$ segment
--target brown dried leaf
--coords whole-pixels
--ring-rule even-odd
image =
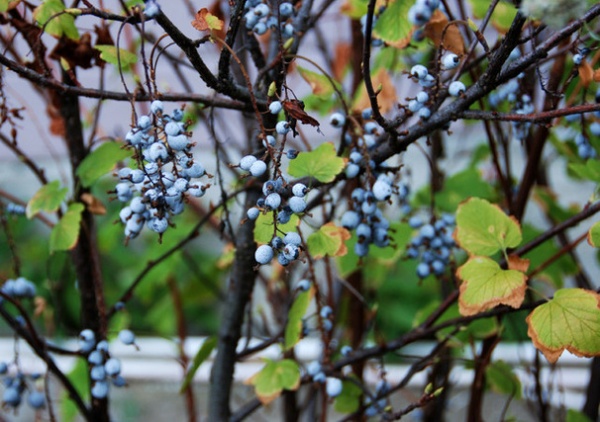
[[[105,215],[107,211],[104,205],[98,198],[93,195],[89,193],[83,193],[80,198],[83,203],[85,203],[89,212],[96,215]]]
[[[376,92],[378,92],[377,98],[379,107],[381,113],[385,113],[391,110],[397,104],[397,97],[396,90],[388,73],[384,68],[380,68],[376,74],[372,78],[372,83]],[[365,109],[372,107],[364,84],[362,84],[358,95],[353,105],[353,110],[360,112]]]
[[[223,29],[224,22],[216,16],[211,13],[207,8],[201,8],[196,14],[194,19],[191,23],[194,28],[200,31],[213,30],[219,31]]]
[[[509,255],[508,260],[508,268],[511,270],[516,270],[525,273],[528,269],[529,268],[530,260],[525,258],[520,258],[519,256],[515,255]]]
[[[88,69],[92,67],[92,60],[99,57],[99,52],[91,46],[91,37],[90,33],[84,33],[79,40],[74,40],[66,37],[62,37],[50,54],[51,58],[56,60],[65,59],[69,65],[69,68],[74,69],[76,66],[84,69]]]
[[[580,65],[578,69],[581,82],[586,89],[594,78],[594,71],[589,63],[584,59]]]
[[[593,80],[596,82],[600,82],[600,69],[597,69],[594,71]]]
[[[334,77],[338,82],[343,80],[345,70],[349,63],[352,55],[352,45],[349,43],[341,43],[343,42],[337,44],[335,48],[335,52],[332,65],[332,72]]]
[[[431,19],[425,26],[424,31],[424,35],[432,40],[436,47],[440,47],[441,44],[447,50],[459,55],[464,54],[465,50],[464,41],[457,25],[451,22],[449,23],[447,16],[443,12],[438,9],[434,13]]]

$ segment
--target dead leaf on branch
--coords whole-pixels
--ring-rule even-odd
[[[397,97],[395,87],[388,72],[384,68],[380,68],[376,74],[372,76],[372,85],[377,93],[377,100],[381,114],[384,114],[392,110],[397,103]],[[363,82],[361,85],[360,92],[353,105],[353,110],[359,111],[359,112],[367,108],[371,108],[370,100]]]
[[[464,41],[456,23],[450,22],[448,21],[448,17],[438,9],[434,13],[429,22],[425,25],[424,34],[427,38],[431,39],[435,46],[439,48],[441,44],[445,49],[461,56],[465,52]]]
[[[196,14],[194,19],[191,23],[193,27],[199,31],[214,30],[218,31],[222,30],[224,25],[223,21],[216,16],[211,13],[207,8],[201,8]]]

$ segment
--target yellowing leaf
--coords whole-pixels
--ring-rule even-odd
[[[303,318],[314,295],[314,289],[312,286],[309,290],[301,292],[296,297],[288,314],[288,321],[286,325],[284,339],[284,350],[288,350],[294,347],[302,337],[303,324],[302,322]]]
[[[462,315],[467,316],[476,314],[503,304],[516,308],[520,307],[524,299],[527,277],[523,273],[513,270],[504,270],[492,259],[485,257],[473,257],[457,270],[457,277],[461,279],[459,299],[459,310]]]
[[[246,381],[246,384],[254,385],[256,394],[258,398],[264,405],[268,404],[280,396],[283,389],[290,390],[297,390],[300,385],[300,371],[297,363],[289,358],[278,362],[270,360],[266,360],[266,365],[256,374]]]
[[[313,177],[319,181],[325,183],[333,181],[338,174],[341,173],[345,165],[345,160],[337,155],[333,143],[328,142],[320,145],[312,151],[308,152],[300,152],[296,159],[289,162],[288,173],[294,177]]]
[[[368,2],[364,0],[347,0],[340,6],[340,12],[354,19],[359,19],[367,13]]]
[[[330,96],[334,91],[331,83],[328,78],[324,75],[320,73],[314,72],[302,67],[298,66],[298,71],[302,77],[311,87],[313,94],[320,96]]]
[[[351,235],[349,231],[345,228],[336,226],[331,222],[324,225],[317,231],[310,235],[307,240],[307,245],[311,256],[315,259],[319,259],[327,255],[334,257],[337,256],[344,256],[348,251],[345,242],[350,239]]]
[[[0,13],[3,13],[9,10],[11,10],[15,8],[21,1],[22,0],[0,0]]]
[[[79,34],[74,22],[76,21],[71,14],[65,13],[61,13],[65,10],[65,6],[61,0],[45,0],[42,4],[34,9],[33,16],[37,23],[44,28],[45,32],[57,38],[64,36],[75,40],[79,40]]]
[[[507,216],[498,206],[480,198],[472,198],[459,205],[456,216],[457,228],[454,235],[458,244],[472,255],[492,255],[500,250],[504,251],[508,248],[518,247],[522,240],[521,230],[517,221],[512,217]]]
[[[90,193],[84,192],[80,197],[80,201],[87,205],[87,210],[91,213],[97,215],[106,215],[106,208],[102,202],[96,197]]]
[[[67,211],[53,229],[50,236],[50,253],[72,249],[77,244],[79,233],[79,229],[82,213],[85,210],[83,204],[79,203],[74,203],[69,206]]]
[[[600,356],[600,295],[592,291],[581,289],[561,289],[556,292],[553,299],[533,310],[527,318],[528,334],[532,340],[535,347],[543,353],[550,363],[556,362],[565,349],[578,356],[585,357]]]
[[[39,212],[53,212],[57,210],[67,194],[68,190],[67,188],[61,188],[60,182],[56,180],[41,187],[33,196],[28,203],[26,209],[26,215],[28,219],[30,219]]]
[[[216,16],[209,12],[207,8],[201,8],[196,14],[194,19],[191,23],[194,28],[200,31],[211,30],[215,30],[220,31],[223,27],[224,22]]]
[[[397,98],[396,89],[386,69],[380,68],[375,75],[372,75],[372,83],[375,90],[378,94],[377,99],[380,110],[381,113],[385,113],[393,109],[397,103]],[[367,108],[371,108],[371,104],[363,82],[357,91],[357,95],[352,106],[353,110],[361,111]]]
[[[100,51],[100,58],[105,61],[113,65],[118,67],[120,62],[121,68],[127,68],[131,65],[137,63],[137,55],[121,48],[117,49],[117,47],[113,45],[96,45],[94,48]]]
[[[589,244],[594,247],[600,247],[600,221],[594,224],[590,229],[588,233],[587,239]]]
[[[460,55],[464,53],[464,41],[457,25],[449,23],[447,16],[441,10],[437,9],[434,13],[432,17],[426,25],[423,32],[426,37],[432,40],[436,47],[438,47],[443,44],[444,48],[456,54]]]

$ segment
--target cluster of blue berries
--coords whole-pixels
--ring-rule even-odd
[[[18,215],[25,215],[26,211],[26,207],[22,205],[10,202],[6,204],[5,209],[5,210],[7,214]]]
[[[79,341],[80,351],[87,354],[87,359],[90,366],[90,377],[93,382],[91,393],[94,398],[99,399],[103,399],[108,396],[109,390],[111,384],[116,387],[122,387],[126,385],[126,381],[121,375],[121,364],[120,360],[111,356],[109,350],[109,345],[106,340],[96,341],[95,335],[93,331],[89,329],[84,329],[79,335]],[[122,330],[118,336],[121,342],[127,345],[135,345],[135,335],[129,330]]]
[[[411,112],[418,115],[422,120],[426,120],[430,118],[431,114],[431,110],[427,105],[430,99],[427,89],[432,88],[436,82],[436,78],[430,73],[426,66],[419,64],[412,67],[409,73],[410,77],[418,83],[424,89],[417,94],[415,98],[410,99],[406,107]],[[448,70],[455,69],[460,63],[460,57],[456,54],[448,52],[441,59],[441,70]],[[451,97],[461,97],[466,90],[464,83],[458,80],[451,82],[448,86],[448,92]]]
[[[379,203],[388,201],[391,197],[395,189],[390,178],[386,174],[381,174],[373,184],[370,190],[359,188],[354,189],[351,195],[351,204],[350,209],[344,212],[341,219],[341,223],[343,227],[349,230],[355,230],[357,239],[354,249],[357,256],[362,257],[367,256],[371,244],[381,248],[388,246],[390,243],[390,238],[388,232],[390,225],[389,221],[384,217],[382,212],[378,206]]]
[[[290,196],[289,187],[283,178],[280,176],[275,179],[264,182],[262,188],[263,197],[259,198],[255,207],[251,207],[247,212],[247,218],[251,220],[257,219],[261,212],[277,212],[277,222],[280,224],[285,224],[289,222],[293,214],[301,214],[306,210],[307,204],[305,198],[309,190],[307,186],[301,183],[297,183],[292,186]]]
[[[263,35],[269,30],[280,30],[283,38],[286,39],[292,37],[295,31],[292,20],[296,12],[293,4],[289,2],[272,3],[279,6],[275,9],[272,9],[269,4],[260,0],[246,0],[245,5],[245,13],[244,17],[246,29],[253,31],[256,35]]]
[[[577,133],[575,137],[574,141],[577,147],[578,154],[581,159],[585,160],[598,157],[596,151],[591,144],[589,140],[585,135],[581,133]],[[597,137],[600,132],[600,126],[593,130],[599,130],[599,132],[595,134]],[[594,124],[590,125],[590,133],[593,133],[592,127]]]
[[[15,375],[10,374],[9,365],[5,362],[0,362],[0,376],[2,376],[2,382],[5,388],[2,398],[3,406],[15,409],[19,407],[22,402],[23,395],[27,390],[27,402],[30,407],[37,410],[45,407],[45,394],[38,389],[35,385],[36,381],[40,379],[41,375],[37,373],[26,375],[17,368]],[[28,384],[30,380],[34,385]]]
[[[312,361],[307,364],[306,369],[307,374],[313,378],[313,382],[317,382],[322,384],[325,383],[326,393],[329,397],[336,397],[341,394],[343,387],[343,383],[339,378],[333,377],[327,377],[324,372],[321,363],[318,361]]]
[[[10,297],[16,299],[31,299],[35,296],[36,292],[36,288],[34,284],[30,281],[21,276],[16,279],[10,279],[6,280],[0,289],[1,292]],[[3,299],[0,297],[0,305]]]
[[[443,214],[441,218],[432,223],[425,224],[420,217],[414,216],[409,219],[409,225],[415,229],[419,229],[418,233],[413,237],[407,249],[407,256],[412,259],[420,259],[416,272],[420,278],[424,278],[432,274],[439,276],[444,273],[450,261],[451,254],[455,244],[452,234],[455,222],[454,216],[450,214]]]
[[[203,166],[193,158],[190,150],[193,145],[183,120],[183,109],[174,109],[171,115],[163,113],[163,103],[157,100],[151,103],[151,115],[144,115],[139,118],[136,127],[128,132],[125,138],[128,144],[136,150],[136,160],[139,168],[133,169],[127,167],[119,170],[118,175],[121,181],[116,186],[115,192],[119,201],[130,203],[120,211],[120,219],[125,225],[125,234],[128,239],[135,238],[141,231],[145,224],[151,230],[161,235],[165,232],[171,223],[172,216],[182,213],[188,196],[202,197],[210,185],[197,180],[207,175]]]
[[[283,238],[279,236],[275,236],[269,244],[265,244],[258,247],[255,252],[255,259],[258,264],[263,265],[269,264],[277,253],[277,262],[283,266],[287,266],[291,263],[299,258],[302,250],[302,240],[300,235],[295,232],[287,232]]]

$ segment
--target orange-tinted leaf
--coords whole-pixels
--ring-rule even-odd
[[[326,255],[334,257],[337,256],[344,256],[348,251],[346,244],[346,241],[350,239],[351,235],[347,229],[334,225],[331,221],[321,227],[319,230],[313,233],[308,237],[307,242],[308,248],[313,258],[320,259]]]
[[[434,13],[431,19],[425,26],[424,31],[424,35],[432,40],[436,47],[438,47],[443,44],[444,48],[456,54],[460,55],[464,53],[464,41],[460,32],[456,24],[449,23],[447,16],[443,12],[438,9]]]
[[[565,349],[578,356],[585,357],[600,356],[600,295],[593,291],[572,288],[558,290],[555,294],[553,299],[533,310],[527,318],[528,332],[536,348],[542,352],[551,364],[556,362]]]
[[[338,43],[335,48],[335,54],[333,59],[332,68],[332,72],[334,77],[338,82],[343,80],[345,70],[349,63],[352,55],[352,47],[350,43]]]
[[[196,14],[194,19],[191,23],[194,28],[200,31],[213,30],[219,31],[223,29],[223,21],[211,13],[209,12],[207,8],[201,8]]]
[[[593,80],[594,76],[594,72],[590,64],[584,59],[581,64],[580,64],[578,69],[581,82],[582,83],[584,87],[588,87],[591,81]]]
[[[530,261],[529,259],[521,258],[519,256],[513,255],[509,255],[508,260],[508,268],[512,270],[520,271],[521,272],[525,272],[527,271],[529,267]]]
[[[594,71],[593,80],[596,82],[600,82],[600,69],[597,69]]]
[[[458,268],[456,274],[461,280],[459,300],[459,310],[462,315],[467,316],[476,314],[493,308],[502,304],[515,308],[519,308],[524,300],[527,276],[516,270],[504,270],[492,259],[485,257],[472,257],[465,264]]]
[[[86,204],[86,207],[89,212],[96,215],[106,215],[106,208],[102,202],[98,198],[93,195],[89,193],[83,193],[80,198],[82,202]]]
[[[393,109],[397,102],[397,96],[395,87],[388,73],[384,68],[380,68],[374,76],[372,76],[372,83],[375,90],[378,93],[377,98],[379,107],[381,113],[385,113]],[[363,83],[353,105],[354,110],[360,111],[372,107],[366,90]]]

